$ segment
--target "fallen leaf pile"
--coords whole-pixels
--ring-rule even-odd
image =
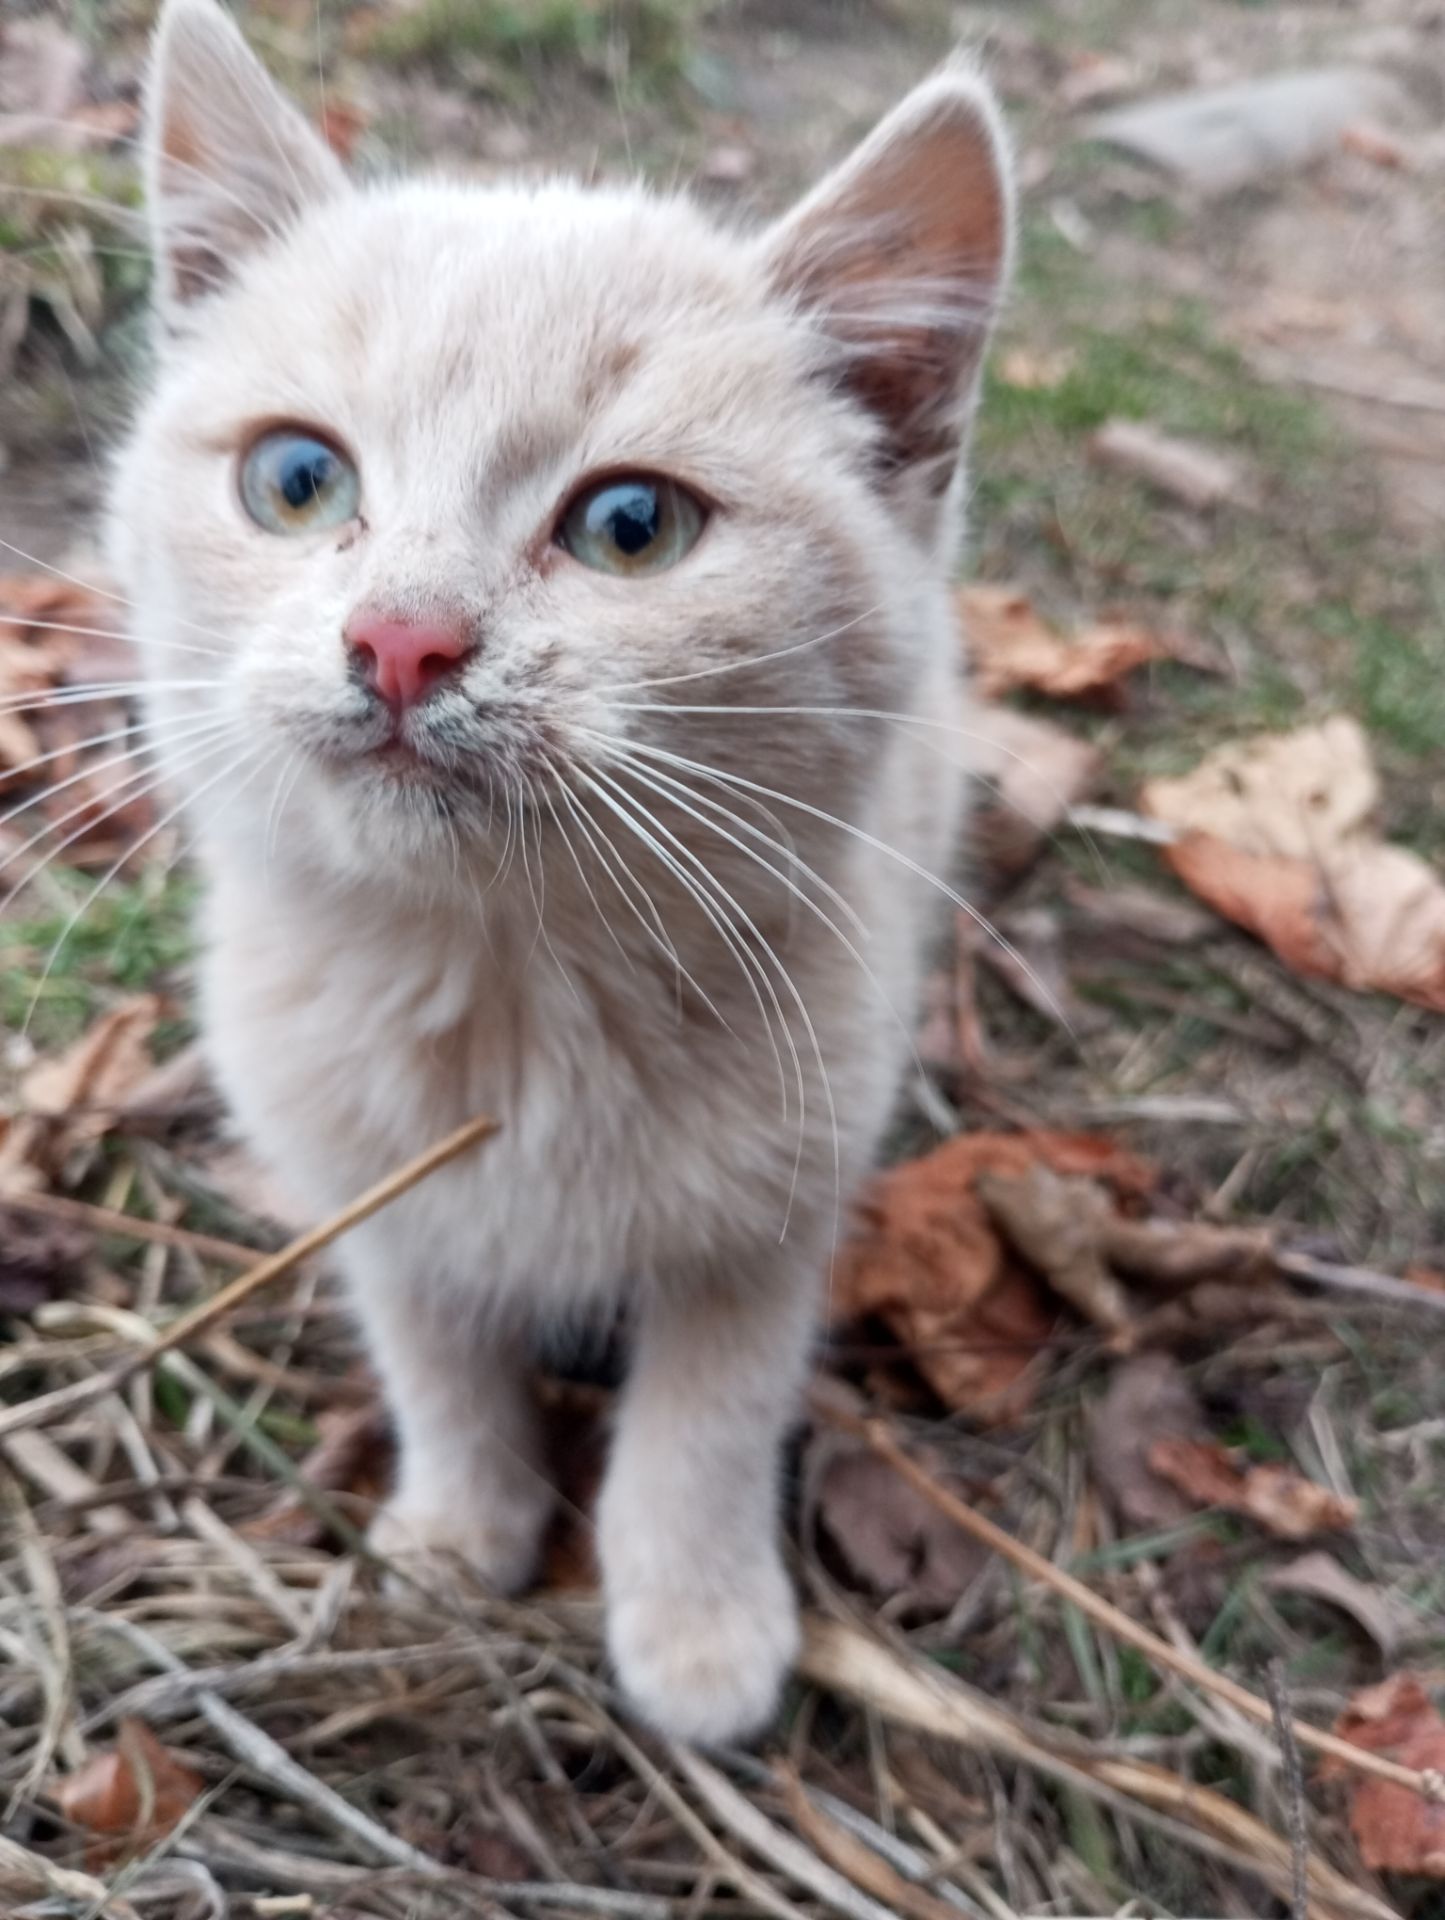
[[[1445,1879],[1445,1801],[1429,1801],[1407,1787],[1372,1778],[1349,1777],[1350,1824],[1366,1865],[1373,1869]],[[1445,1721],[1415,1674],[1397,1673],[1355,1695],[1335,1725],[1334,1733],[1354,1744],[1411,1768],[1445,1776]],[[1344,1774],[1340,1764],[1331,1760],[1324,1771],[1337,1779]]]
[[[1342,716],[1286,736],[1266,736],[1216,750],[1185,777],[1150,781],[1141,792],[1141,806],[1182,836],[1163,855],[1178,877],[1217,911],[1261,937],[1290,968],[1356,989],[1382,991],[1437,1011],[1445,1011],[1445,882],[1417,855],[1381,840],[1372,827],[1380,793],[1365,736],[1354,720]]]
[[[979,1176],[1024,1178],[1038,1165],[1060,1174],[1093,1176],[1108,1182],[1118,1194],[1141,1196],[1153,1185],[1147,1164],[1102,1137],[1042,1131],[1016,1134],[977,1133],[953,1137],[923,1158],[903,1163],[875,1177],[859,1209],[859,1230],[842,1252],[835,1270],[831,1307],[836,1323],[876,1319],[886,1323],[930,1387],[949,1406],[983,1420],[1006,1421],[1026,1409],[1037,1383],[1040,1359],[1056,1318],[1049,1294],[992,1222],[978,1188]]]

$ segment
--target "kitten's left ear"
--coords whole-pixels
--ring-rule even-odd
[[[879,453],[885,484],[917,501],[945,493],[962,453],[988,334],[1007,281],[1013,226],[1011,177],[1006,140],[990,88],[973,66],[960,58],[919,86],[765,240],[773,282],[813,317],[837,351],[838,382],[874,416],[881,430]]]
[[[157,302],[168,322],[180,322],[187,307],[225,285],[246,253],[281,233],[303,208],[344,191],[346,177],[333,153],[277,88],[216,0],[166,0],[157,29],[146,96],[144,134],[147,194],[158,272]]]

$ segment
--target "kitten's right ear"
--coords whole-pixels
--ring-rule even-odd
[[[144,136],[147,196],[157,268],[157,304],[168,324],[180,324],[189,306],[225,285],[246,253],[278,234],[306,207],[346,190],[345,174],[333,153],[277,88],[216,0],[166,0],[157,29],[146,96]]]
[[[927,501],[941,498],[957,467],[975,397],[983,352],[1008,276],[1013,222],[1011,176],[1006,138],[992,92],[971,61],[959,57],[913,91],[835,171],[765,237],[772,279],[836,346],[839,384],[872,415],[879,430],[878,459],[883,482],[928,521]]]

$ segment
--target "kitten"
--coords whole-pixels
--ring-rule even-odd
[[[984,82],[960,63],[926,81],[788,217],[760,234],[728,230],[682,196],[571,185],[351,184],[211,0],[167,0],[150,77],[147,144],[159,328],[156,379],[114,476],[113,549],[147,661],[149,715],[197,833],[205,879],[203,1020],[213,1061],[241,1127],[314,1214],[334,1208],[469,1115],[492,1114],[502,1131],[349,1237],[344,1271],[400,1435],[398,1485],[372,1536],[386,1555],[459,1553],[500,1590],[528,1582],[550,1506],[526,1370],[538,1331],[624,1312],[632,1353],[597,1521],[611,1657],[635,1708],[674,1736],[721,1742],[765,1724],[796,1648],[796,1608],[777,1541],[780,1444],[799,1402],[841,1218],[881,1139],[908,1050],[931,887],[957,829],[959,770],[940,727],[959,718],[951,580],[960,541],[963,442],[1010,247],[1010,193],[998,118]]]

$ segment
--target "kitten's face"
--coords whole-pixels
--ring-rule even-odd
[[[550,808],[581,769],[617,769],[630,741],[732,768],[769,752],[836,756],[838,778],[869,749],[864,726],[678,711],[679,707],[890,708],[909,677],[909,616],[920,575],[936,575],[949,545],[946,512],[982,330],[981,306],[1000,273],[1006,216],[986,109],[961,79],[962,117],[930,137],[970,151],[986,205],[964,222],[967,258],[897,262],[854,175],[775,234],[745,240],[718,230],[685,201],[567,188],[489,191],[427,184],[358,192],[251,68],[217,124],[215,70],[247,57],[210,0],[171,0],[153,90],[154,185],[165,314],[157,387],[122,463],[113,500],[117,541],[176,778],[194,793],[217,771],[210,715],[233,722],[216,820],[257,836],[284,797],[286,835],[332,865],[455,865],[459,851],[508,832],[519,800]],[[923,163],[880,146],[890,194]],[[417,648],[381,660],[400,628],[424,630]]]

